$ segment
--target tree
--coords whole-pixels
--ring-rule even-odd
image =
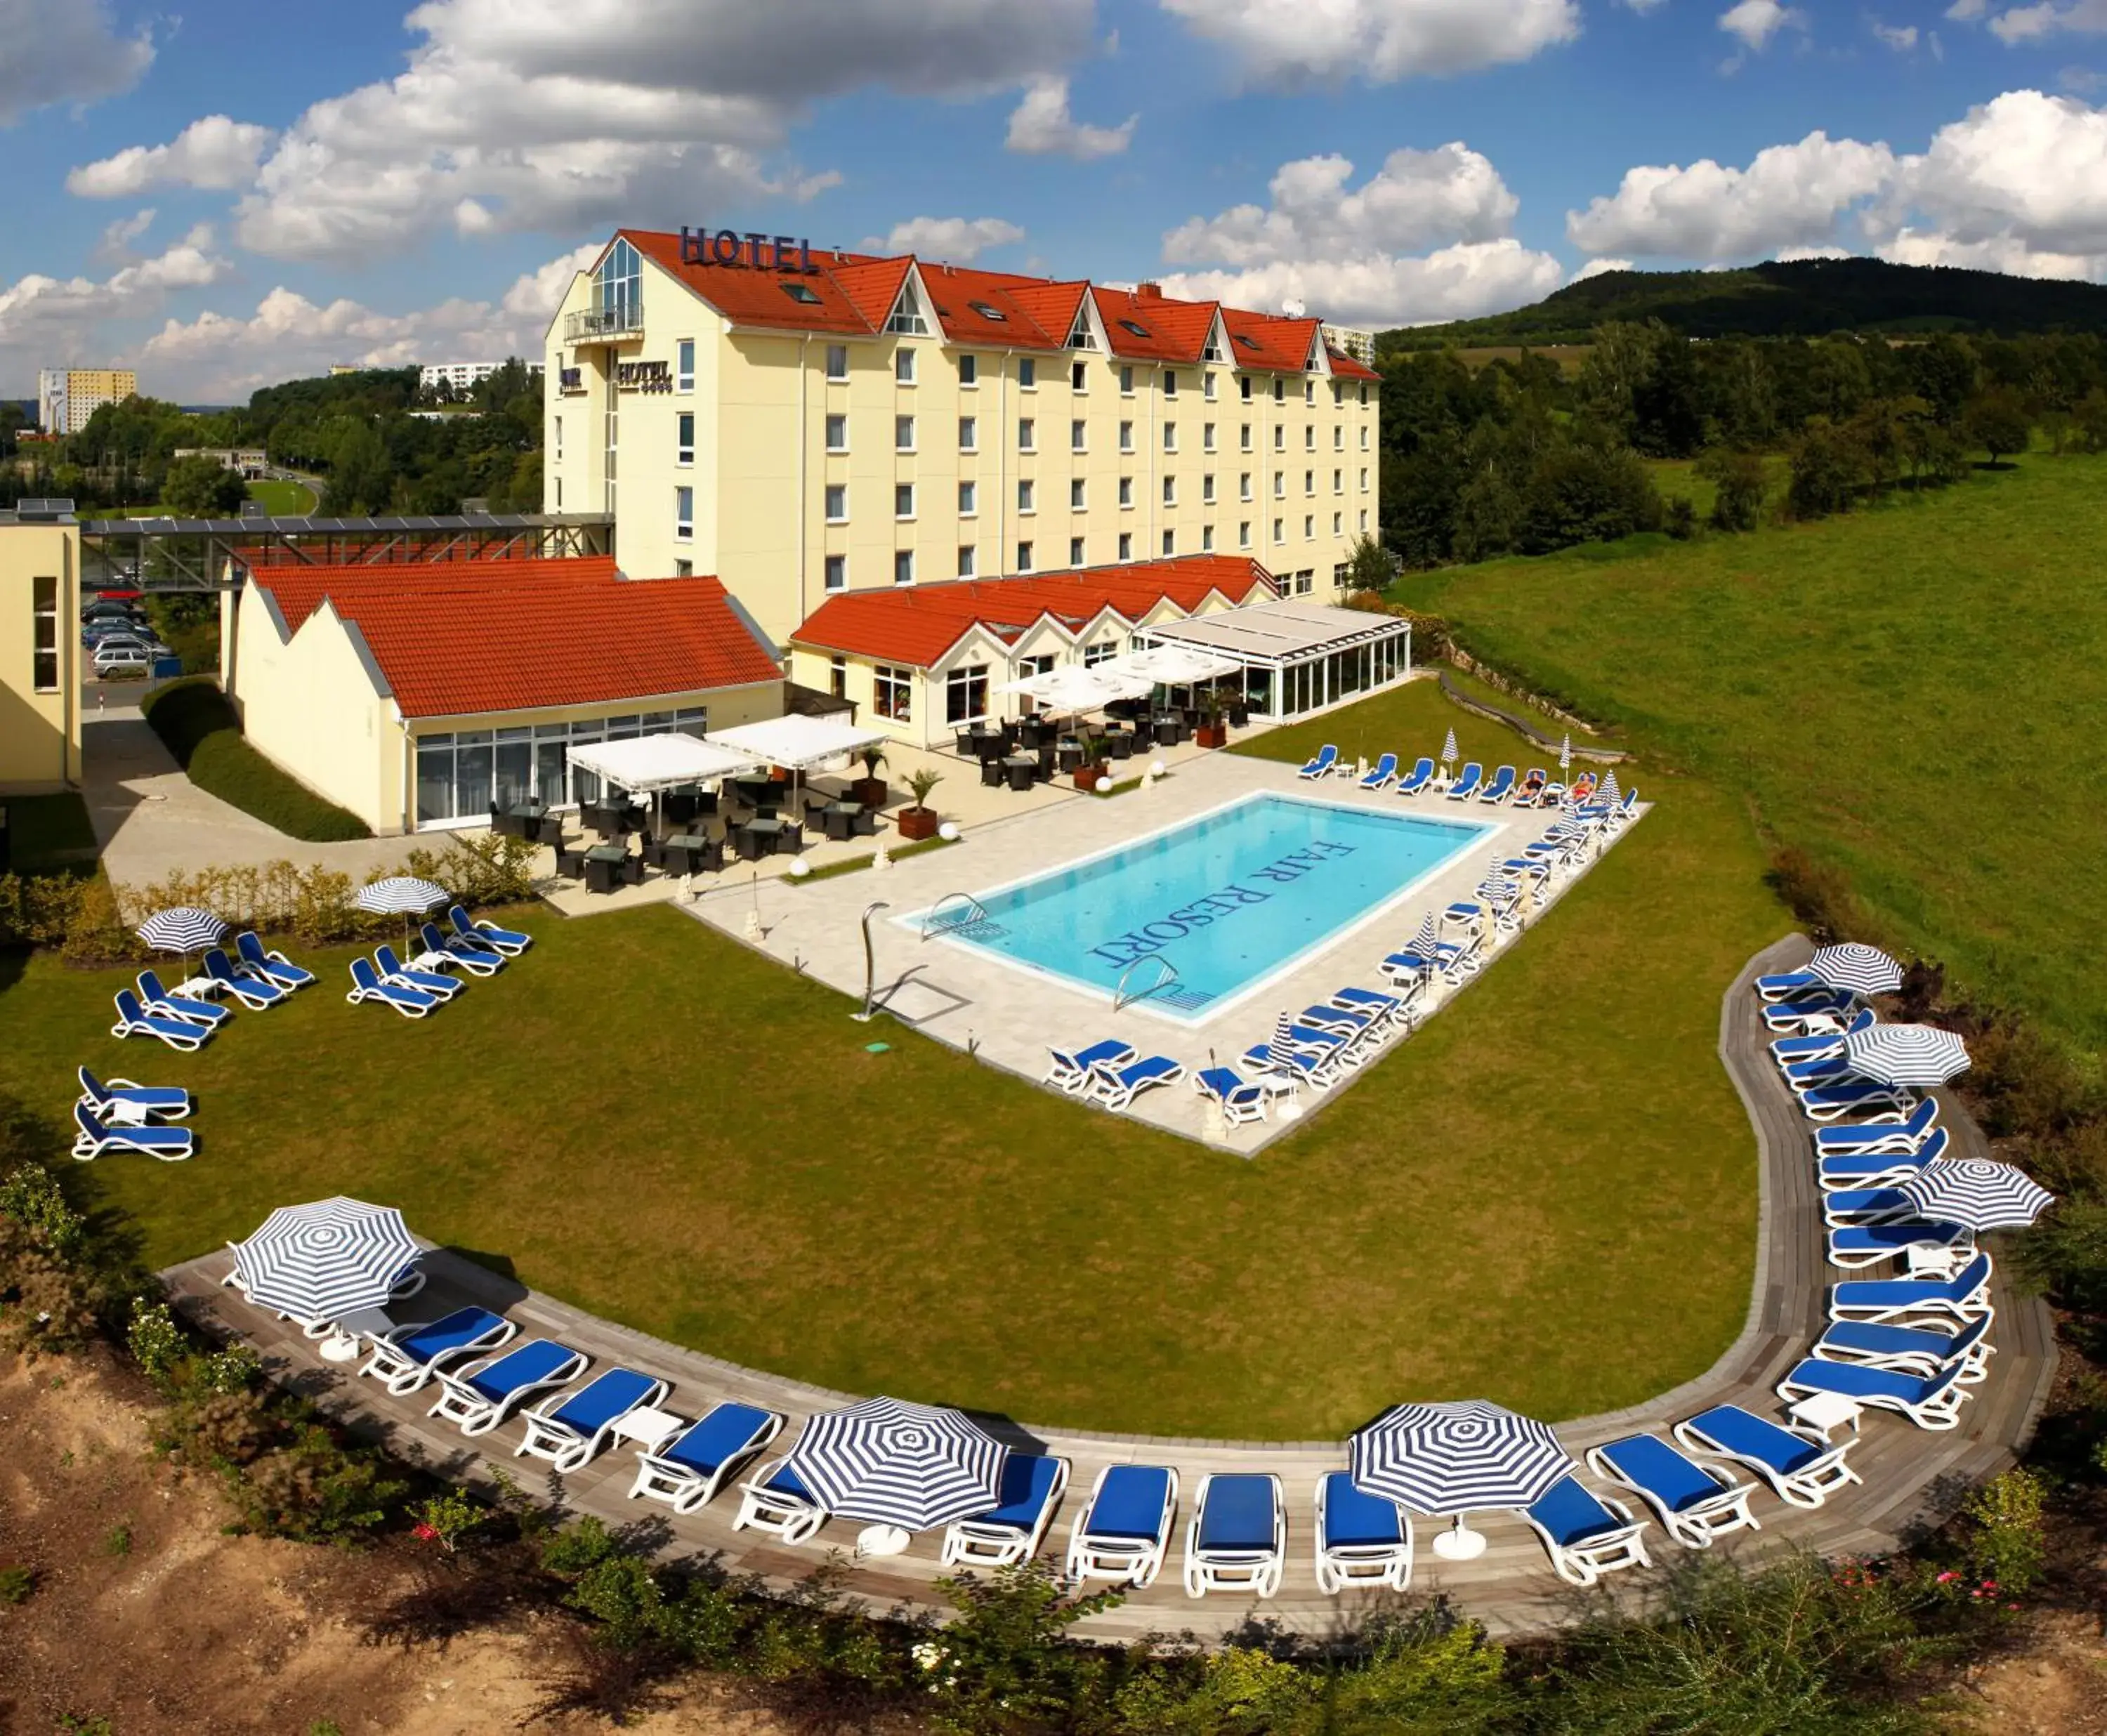
[[[1356,538],[1349,557],[1347,585],[1350,590],[1378,592],[1386,591],[1398,575],[1399,562],[1372,536],[1364,532]]]
[[[1862,455],[1849,430],[1835,426],[1826,417],[1811,417],[1790,453],[1788,505],[1793,518],[1805,520],[1848,510],[1855,497],[1862,474]]]
[[[1702,453],[1696,466],[1697,473],[1714,484],[1716,494],[1709,522],[1714,529],[1732,533],[1754,531],[1760,523],[1768,494],[1768,478],[1763,459],[1756,453],[1716,446]]]
[[[161,492],[162,501],[175,516],[185,518],[231,518],[238,514],[248,491],[240,473],[224,467],[217,459],[203,454],[195,454],[173,460],[167,471]]]
[[[2095,454],[2107,452],[2107,389],[2095,386],[2080,400],[2074,412],[2078,440],[2087,452]]]
[[[393,480],[393,469],[379,432],[362,419],[344,418],[330,447],[327,505],[331,514],[371,514],[383,509],[391,500]]]
[[[1979,393],[1968,404],[1963,424],[1971,442],[1988,451],[1993,469],[2002,457],[2025,451],[2032,436],[2033,418],[2022,397],[2010,387],[1994,386]]]

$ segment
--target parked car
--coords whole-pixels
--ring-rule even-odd
[[[92,659],[93,671],[97,677],[136,674],[144,675],[150,672],[153,659],[151,653],[143,647],[106,645],[97,648]]]
[[[127,625],[100,629],[91,627],[83,630],[82,642],[84,648],[93,649],[108,646],[126,646],[150,652],[161,648],[155,636],[148,630]]]

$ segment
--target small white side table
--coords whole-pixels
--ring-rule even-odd
[[[911,1534],[903,1527],[880,1524],[869,1526],[858,1532],[855,1552],[859,1558],[896,1556],[905,1552],[911,1543]]]
[[[335,1322],[335,1330],[318,1343],[317,1354],[326,1361],[341,1365],[356,1361],[362,1352],[362,1335],[382,1334],[393,1329],[394,1321],[382,1308],[371,1308],[355,1311]]]
[[[612,1431],[617,1438],[635,1442],[644,1451],[653,1451],[686,1426],[683,1417],[652,1406],[642,1406],[615,1421]]]
[[[148,1124],[147,1111],[140,1104],[119,1099],[111,1101],[107,1113],[101,1117],[106,1125],[120,1128],[140,1128]]]
[[[1815,1430],[1826,1440],[1836,1427],[1849,1423],[1853,1435],[1858,1434],[1862,1408],[1858,1402],[1839,1393],[1817,1393],[1799,1400],[1788,1406],[1787,1414],[1791,1420]]]

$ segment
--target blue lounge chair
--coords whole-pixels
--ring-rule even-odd
[[[1413,1536],[1408,1517],[1394,1501],[1359,1491],[1348,1472],[1334,1470],[1320,1479],[1316,1493],[1315,1572],[1319,1590],[1329,1596],[1352,1586],[1381,1586],[1403,1590],[1409,1586],[1413,1565]]]
[[[1986,1377],[1988,1358],[1995,1351],[1987,1338],[1993,1317],[1980,1314],[1952,1331],[1930,1324],[1912,1326],[1857,1320],[1832,1321],[1813,1348],[1813,1355],[1834,1361],[1858,1361],[1929,1375],[1936,1375],[1957,1361],[1961,1366],[1960,1377],[1964,1384],[1974,1384]]]
[[[1948,1132],[1943,1128],[1935,1128],[1918,1151],[1895,1150],[1820,1158],[1817,1166],[1817,1183],[1825,1191],[1851,1190],[1895,1186],[1943,1155],[1948,1147]]]
[[[1196,1094],[1218,1102],[1229,1126],[1266,1119],[1266,1093],[1263,1087],[1244,1081],[1232,1068],[1214,1067],[1199,1070],[1191,1076]]]
[[[406,1017],[423,1018],[441,1003],[438,997],[399,984],[384,980],[376,974],[372,962],[362,957],[351,961],[349,969],[355,987],[345,998],[353,1004],[372,999],[390,1007]]]
[[[479,1436],[495,1429],[530,1398],[567,1384],[586,1368],[587,1357],[553,1339],[535,1339],[456,1373],[436,1372],[442,1395],[427,1414],[456,1423],[466,1436]]]
[[[234,1016],[229,1008],[192,998],[170,995],[163,986],[156,972],[150,969],[142,971],[137,979],[141,998],[150,1013],[213,1029],[227,1024]]]
[[[1350,1040],[1367,1037],[1381,1023],[1375,1013],[1341,1007],[1328,1002],[1312,1004],[1296,1015],[1297,1024]]]
[[[1671,1536],[1687,1548],[1708,1549],[1717,1536],[1743,1527],[1760,1528],[1749,1506],[1755,1489],[1713,1465],[1700,1465],[1655,1435],[1642,1433],[1607,1443],[1590,1451],[1586,1461],[1597,1474],[1638,1495],[1652,1511]]]
[[[1758,977],[1754,985],[1755,991],[1766,1003],[1793,998],[1809,991],[1822,991],[1826,986],[1819,977],[1807,970],[1768,975]]]
[[[1965,1254],[1974,1249],[1974,1231],[1965,1226],[1951,1222],[1913,1219],[1903,1221],[1851,1225],[1831,1229],[1828,1234],[1827,1258],[1831,1264],[1844,1270],[1862,1269],[1907,1255],[1913,1249],[1955,1249]]]
[[[1435,775],[1435,765],[1431,758],[1422,756],[1417,760],[1411,773],[1399,782],[1395,793],[1403,796],[1415,796],[1425,790],[1432,782]]]
[[[1893,1186],[1878,1186],[1832,1189],[1824,1191],[1822,1201],[1825,1227],[1835,1229],[1854,1224],[1869,1224],[1916,1218],[1920,1209],[1907,1194]]]
[[[1694,1452],[1729,1460],[1754,1471],[1786,1503],[1805,1509],[1818,1508],[1839,1489],[1862,1480],[1844,1461],[1852,1442],[1833,1446],[1812,1430],[1784,1425],[1729,1403],[1714,1407],[1674,1426],[1675,1439]]]
[[[667,1501],[676,1513],[690,1513],[711,1500],[730,1474],[775,1439],[784,1424],[782,1416],[752,1406],[728,1401],[720,1402],[672,1441],[653,1450],[640,1450],[638,1474],[628,1493],[630,1498],[645,1497]]]
[[[141,1004],[133,990],[119,989],[114,998],[119,1021],[110,1029],[113,1036],[122,1038],[135,1036],[151,1036],[178,1050],[192,1051],[201,1047],[212,1034],[211,1028],[147,1012]]]
[[[81,1091],[79,1101],[104,1120],[120,1108],[164,1121],[185,1119],[195,1106],[190,1092],[183,1088],[142,1086],[124,1078],[100,1080],[83,1065],[76,1069]]]
[[[426,958],[418,962],[429,962],[435,970],[443,960],[476,976],[485,977],[496,975],[507,962],[505,956],[490,947],[444,935],[436,924],[427,921],[421,926],[419,935],[426,950]]]
[[[406,1324],[368,1339],[373,1352],[357,1373],[378,1379],[392,1396],[406,1396],[418,1390],[447,1364],[504,1346],[516,1335],[517,1327],[502,1317],[481,1307],[463,1307],[432,1322]]]
[[[449,919],[457,935],[478,944],[485,944],[510,956],[523,953],[532,945],[532,936],[522,931],[508,930],[485,919],[472,921],[465,908],[458,904],[450,907]]]
[[[1296,774],[1300,778],[1314,779],[1329,774],[1336,769],[1338,759],[1338,750],[1334,744],[1327,743],[1321,747],[1316,756],[1301,767]]]
[[[1831,1120],[1852,1111],[1881,1106],[1906,1109],[1914,1106],[1917,1094],[1909,1088],[1894,1086],[1871,1080],[1843,1079],[1831,1083],[1812,1086],[1798,1093],[1803,1113],[1812,1121]]]
[[[1179,1487],[1178,1471],[1169,1466],[1114,1465],[1100,1471],[1084,1513],[1075,1521],[1064,1568],[1071,1581],[1100,1577],[1124,1581],[1139,1590],[1152,1582],[1161,1568],[1172,1528]]]
[[[1913,1152],[1923,1146],[1933,1134],[1939,1114],[1937,1098],[1927,1097],[1913,1106],[1906,1115],[1817,1128],[1813,1136],[1817,1157],[1867,1155],[1880,1152]]]
[[[524,1433],[514,1456],[528,1454],[550,1460],[558,1472],[564,1474],[582,1469],[604,1448],[618,1423],[636,1411],[657,1405],[671,1390],[667,1381],[624,1367],[604,1370],[581,1389],[551,1397],[522,1413]]]
[[[1843,1055],[1846,1048],[1846,1038],[1849,1034],[1871,1028],[1876,1021],[1871,1009],[1862,1009],[1844,1029],[1775,1038],[1770,1044],[1771,1052],[1781,1069]]]
[[[1829,1312],[1832,1319],[1855,1318],[1878,1321],[1894,1321],[1919,1314],[1939,1314],[1965,1321],[1995,1312],[1987,1294],[1993,1267],[1989,1254],[1979,1251],[1961,1270],[1949,1279],[1855,1280],[1838,1283],[1831,1291]]]
[[[1184,1578],[1188,1596],[1197,1599],[1213,1590],[1236,1591],[1267,1599],[1278,1591],[1286,1562],[1284,1499],[1280,1478],[1273,1474],[1211,1473],[1201,1479],[1186,1536]]]
[[[1521,1512],[1521,1517],[1540,1536],[1560,1577],[1580,1587],[1593,1586],[1605,1572],[1633,1565],[1651,1565],[1642,1537],[1647,1522],[1635,1518],[1629,1507],[1607,1496],[1598,1496],[1569,1474]]]
[[[1328,1004],[1335,1008],[1372,1015],[1376,1020],[1408,1030],[1411,1024],[1408,999],[1402,997],[1351,985],[1341,988],[1331,997]]]
[[[1369,791],[1379,791],[1395,781],[1398,774],[1398,760],[1395,753],[1383,752],[1372,769],[1359,780],[1359,788]]]
[[[290,962],[281,951],[267,951],[257,934],[245,931],[236,937],[237,954],[252,971],[290,991],[312,985],[317,980],[315,974]]]
[[[1858,1012],[1849,997],[1831,992],[1767,1004],[1759,1008],[1760,1017],[1772,1031],[1782,1034],[1808,1034],[1843,1029]]]
[[[1834,1362],[1813,1357],[1800,1362],[1780,1384],[1777,1390],[1787,1402],[1820,1393],[1835,1394],[1867,1407],[1894,1410],[1925,1429],[1942,1431],[1957,1428],[1961,1405],[1974,1395],[1961,1387],[1957,1365],[1931,1377],[1861,1363]]]
[[[785,1458],[765,1469],[752,1482],[742,1485],[741,1508],[733,1521],[733,1529],[754,1528],[775,1534],[787,1545],[796,1546],[818,1532],[829,1514]]]
[[[1049,1066],[1043,1081],[1071,1094],[1079,1094],[1088,1087],[1093,1069],[1099,1065],[1121,1066],[1134,1060],[1137,1052],[1131,1045],[1116,1039],[1104,1039],[1073,1052],[1049,1047]]]
[[[1092,1069],[1085,1096],[1111,1110],[1125,1110],[1141,1092],[1152,1087],[1171,1084],[1185,1075],[1185,1068],[1170,1058],[1158,1054],[1116,1068],[1101,1063]]]
[[[1485,805],[1498,805],[1506,801],[1513,792],[1516,787],[1516,768],[1511,765],[1504,765],[1497,768],[1492,781],[1479,796],[1478,800]]]
[[[1066,1459],[1012,1451],[1004,1462],[996,1506],[949,1525],[943,1541],[941,1558],[942,1565],[994,1568],[1024,1563],[1035,1557],[1068,1483],[1071,1466]]]
[[[107,1127],[86,1104],[76,1102],[72,1110],[78,1131],[70,1151],[77,1160],[88,1161],[113,1153],[131,1152],[152,1156],[164,1161],[182,1161],[194,1155],[195,1135],[190,1128],[160,1126],[124,1128]]]
[[[465,989],[465,983],[433,970],[403,967],[392,947],[384,944],[375,949],[375,960],[381,981],[416,990],[443,1000],[451,999]]]
[[[1840,1049],[1834,1053],[1786,1064],[1780,1069],[1788,1087],[1798,1095],[1853,1080],[1857,1076],[1844,1053]]]
[[[263,977],[239,973],[223,950],[216,947],[205,952],[203,961],[206,973],[250,1010],[267,1010],[287,998],[290,992]]]
[[[1329,1054],[1319,1055],[1292,1047],[1283,1052],[1268,1042],[1255,1045],[1242,1056],[1242,1065],[1260,1073],[1274,1074],[1320,1089],[1328,1088],[1343,1078],[1344,1066]]]
[[[1512,805],[1522,808],[1534,808],[1540,804],[1548,782],[1546,771],[1540,768],[1531,768],[1525,774],[1512,798]]]
[[[1476,797],[1483,783],[1484,777],[1482,765],[1478,762],[1469,762],[1465,766],[1458,781],[1446,793],[1449,801],[1466,801]]]

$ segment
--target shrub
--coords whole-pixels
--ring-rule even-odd
[[[1715,446],[1701,455],[1696,464],[1697,473],[1714,483],[1714,503],[1709,522],[1714,529],[1732,532],[1750,532],[1759,527],[1768,494],[1768,479],[1763,460],[1758,454]]]
[[[1781,900],[1818,945],[1862,932],[1866,919],[1848,878],[1838,869],[1817,861],[1798,846],[1790,846],[1774,853],[1768,879]]]
[[[231,706],[215,683],[201,678],[169,683],[142,701],[142,714],[195,784],[290,836],[309,841],[328,841],[368,837],[372,834],[362,821],[308,789],[246,742]]]
[[[390,1509],[408,1490],[407,1482],[383,1475],[381,1463],[371,1451],[343,1447],[318,1423],[300,1424],[288,1443],[261,1454],[231,1486],[249,1529],[263,1535],[303,1541],[348,1541],[386,1521]]]
[[[1694,503],[1687,497],[1678,496],[1669,500],[1662,527],[1672,540],[1683,541],[1692,540],[1697,535],[1698,522]]]
[[[1997,1476],[1975,1492],[1964,1508],[1964,1516],[1972,1531],[1972,1550],[1979,1571],[1985,1576],[1981,1586],[2008,1595],[2023,1593],[2037,1584],[2044,1575],[2046,1554],[2044,1505],[2046,1489],[2039,1478],[2028,1469],[2015,1467]]]
[[[52,1173],[36,1162],[15,1167],[0,1186],[0,1348],[25,1355],[65,1354],[83,1348],[98,1335],[104,1321],[119,1305],[111,1277],[95,1263],[97,1247],[87,1220],[70,1207]]]
[[[36,1577],[34,1569],[22,1565],[0,1566],[0,1606],[19,1605],[29,1598],[35,1589]]]
[[[150,1302],[142,1296],[133,1299],[132,1317],[127,1333],[127,1347],[155,1387],[167,1395],[174,1392],[176,1369],[188,1349],[187,1343],[165,1303]]]

